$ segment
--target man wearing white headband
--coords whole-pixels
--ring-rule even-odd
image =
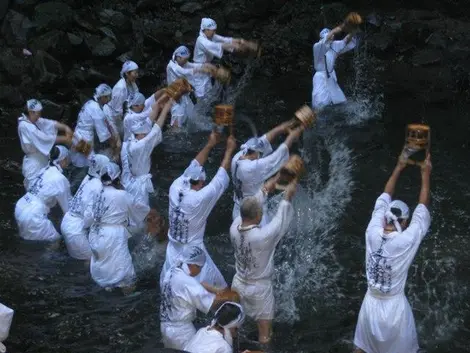
[[[149,206],[149,195],[155,191],[151,180],[152,176],[150,172],[151,166],[151,155],[156,146],[162,142],[162,129],[169,115],[169,112],[173,103],[173,99],[168,99],[163,109],[157,119],[158,108],[152,109],[148,120],[132,120],[131,130],[133,135],[123,145],[121,153],[121,158],[123,170],[121,180],[121,182],[125,189],[140,202]],[[134,224],[136,230],[144,228],[144,224]]]
[[[414,211],[408,226],[409,208],[403,201],[391,200],[399,176],[406,165],[406,159],[401,155],[397,164],[382,193],[376,201],[370,222],[366,231],[366,270],[368,289],[361,307],[355,334],[354,343],[357,347],[356,352],[375,352],[379,353],[402,352],[417,352],[419,348],[414,318],[412,311],[404,292],[409,269],[422,241],[430,226],[431,218],[428,209],[430,194],[430,187],[431,159],[429,154],[421,167],[421,189],[419,197],[419,203]]]
[[[166,69],[167,75],[167,81],[168,85],[172,84],[176,79],[185,78],[193,85],[195,85],[195,74],[200,73],[210,73],[214,72],[216,68],[214,65],[207,63],[193,63],[189,62],[190,52],[188,48],[184,46],[179,46],[174,52],[171,59],[168,64]],[[171,125],[175,127],[183,126],[186,121],[186,119],[192,116],[194,105],[187,93],[186,95],[182,96],[179,102],[174,103],[171,110]]]
[[[286,133],[291,123],[286,121],[259,138],[252,138],[242,145],[240,151],[236,154],[232,160],[231,165],[232,178],[234,186],[234,206],[232,216],[233,220],[240,215],[240,205],[243,198],[253,196],[259,192],[264,182],[270,177],[277,173],[280,169],[287,161],[289,157],[289,150],[294,142],[298,140],[304,129],[303,127],[292,130],[281,145],[274,152],[271,143],[276,137],[283,133]],[[269,220],[267,213],[267,204],[266,202],[262,225],[266,224]]]
[[[101,84],[96,87],[93,99],[87,101],[83,106],[79,113],[73,137],[73,144],[74,148],[81,140],[85,141],[92,146],[94,153],[103,153],[105,149],[111,148],[118,143],[119,136],[109,123],[106,115],[102,108],[111,100],[112,90],[110,86],[106,84]],[[71,158],[72,162],[75,166],[80,168],[88,165],[88,157],[77,151],[72,147]],[[94,144],[96,137],[99,142],[98,147]]]
[[[27,100],[25,112],[18,118],[18,133],[22,149],[25,154],[22,166],[22,173],[25,178],[24,183],[26,191],[29,185],[39,174],[42,169],[47,166],[50,152],[55,144],[61,144],[70,145],[72,138],[72,130],[66,125],[54,120],[46,119],[41,117],[43,107],[40,101],[35,99]],[[58,136],[58,131],[64,132],[65,136]]]
[[[313,77],[312,102],[312,109],[319,109],[332,104],[337,104],[346,102],[346,98],[338,83],[335,68],[335,63],[338,56],[352,50],[356,45],[356,40],[352,34],[348,34],[343,40],[333,40],[331,33],[337,33],[337,28],[332,31],[326,28],[320,32],[320,39],[313,47],[313,65],[315,72]]]
[[[60,240],[60,235],[56,230],[54,225],[47,217],[51,209],[58,203],[64,214],[68,211],[71,196],[69,180],[62,174],[62,169],[69,164],[68,149],[63,146],[56,146],[51,150],[49,163],[29,185],[28,191],[17,203],[15,209],[15,218],[18,225],[19,235],[26,240],[30,240],[55,241]]]
[[[125,102],[129,106],[129,102],[133,100],[133,98],[139,91],[136,81],[138,77],[138,65],[133,61],[127,61],[123,63],[120,74],[121,78],[114,86],[112,90],[112,98],[110,102],[105,105],[104,112],[110,117],[113,122],[114,126],[122,137],[123,133],[123,121],[124,111],[123,107]]]
[[[207,219],[219,199],[227,188],[229,183],[229,177],[228,172],[232,155],[236,147],[236,139],[231,135],[227,140],[225,154],[221,164],[214,178],[204,187],[206,175],[203,167],[207,160],[211,151],[221,140],[220,134],[212,132],[206,145],[199,153],[182,175],[173,182],[169,191],[169,241],[166,252],[166,259],[160,276],[161,280],[165,277],[166,272],[174,265],[178,254],[187,247],[192,245],[199,246],[205,251],[207,258],[206,264],[197,278],[200,282],[206,282],[210,285],[220,288],[228,287],[225,280],[217,267],[212,260],[204,245],[204,237]]]
[[[135,272],[128,246],[128,239],[131,235],[127,229],[128,221],[138,224],[144,220],[150,210],[148,206],[134,199],[134,197],[126,191],[118,188],[120,169],[117,164],[110,162],[101,178],[104,187],[88,204],[84,213],[84,227],[90,228],[89,241],[92,254],[90,266],[91,276],[97,284],[108,289],[119,287],[127,294],[133,290],[136,279]]]
[[[184,350],[190,353],[238,353],[237,347],[233,348],[233,337],[237,335],[238,328],[240,328],[244,321],[245,317],[242,306],[233,302],[224,302],[214,315],[211,325],[201,328],[191,340],[185,345]]]
[[[166,274],[161,286],[161,296],[160,313],[161,331],[165,348],[182,349],[187,342],[196,334],[196,330],[192,322],[196,317],[197,310],[207,314],[210,310],[214,310],[217,305],[227,297],[226,292],[221,292],[213,294],[205,289],[195,278],[201,271],[206,263],[206,253],[201,247],[195,246],[188,246],[183,250],[174,266]]]
[[[257,321],[259,342],[263,344],[270,342],[272,334],[272,322],[275,312],[273,288],[274,264],[274,254],[277,244],[288,231],[294,212],[291,201],[295,193],[297,184],[295,181],[288,185],[284,198],[279,204],[277,212],[271,221],[265,225],[260,224],[264,215],[263,206],[269,193],[274,191],[278,176],[270,179],[256,195],[245,198],[242,203],[240,211],[241,216],[236,218],[230,227],[230,239],[235,250],[236,272],[232,282],[232,289],[240,294],[241,302],[247,315]]]
[[[95,196],[101,192],[103,186],[100,178],[106,173],[106,167],[110,161],[108,157],[98,154],[91,154],[89,160],[89,165],[88,174],[83,180],[74,196],[70,202],[69,209],[64,216],[61,223],[61,230],[69,255],[74,258],[80,260],[90,260],[92,255],[88,240],[88,231],[84,226],[84,212],[87,205],[92,201]]]
[[[201,21],[200,31],[195,46],[193,58],[194,63],[205,64],[211,63],[214,57],[222,58],[224,51],[232,52],[235,50],[240,50],[242,39],[236,39],[229,37],[224,37],[216,34],[217,24],[213,19],[207,18],[203,18]],[[205,96],[212,88],[211,78],[209,74],[205,73],[200,73],[194,76],[195,97],[201,98]]]

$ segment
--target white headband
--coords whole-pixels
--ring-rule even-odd
[[[213,19],[209,18],[202,18],[201,23],[200,30],[203,31],[207,29],[210,30],[215,30],[217,29],[217,25],[215,21]]]
[[[407,205],[402,201],[398,200],[393,200],[389,205],[387,210],[385,214],[385,217],[387,221],[387,223],[389,223],[393,222],[394,226],[399,233],[403,232],[400,224],[398,221],[399,219],[404,220],[405,220],[409,218],[409,209]],[[401,216],[397,216],[392,212],[392,208],[395,208],[400,210],[401,212]]]
[[[105,185],[110,185],[112,182],[113,181],[117,179],[121,173],[120,167],[115,163],[114,162],[110,162],[106,165],[105,172],[103,175],[106,174],[111,178],[111,181],[108,181],[102,183]]]
[[[188,58],[190,57],[190,53],[189,49],[185,46],[179,46],[174,52],[172,56],[172,60],[175,61],[176,59],[176,57]]]
[[[319,37],[321,38],[319,39],[323,39],[330,33],[330,29],[326,28],[324,28],[320,33]]]
[[[69,150],[65,147],[61,145],[56,145],[55,147],[59,149],[59,154],[57,158],[52,161],[53,165],[54,165],[61,170],[63,169],[60,166],[60,162],[66,158],[67,158],[69,154]]]
[[[262,153],[265,149],[264,143],[263,140],[257,137],[253,137],[248,140],[245,144],[241,145],[240,150],[244,151],[243,154],[246,154],[248,150],[251,150]]]
[[[36,99],[32,99],[27,101],[27,107],[28,111],[33,111],[37,112],[42,110],[43,108],[41,102]]]
[[[104,155],[99,154],[95,154],[90,157],[89,162],[89,167],[88,174],[92,176],[93,177],[100,178],[105,174],[107,170],[106,169],[107,165],[110,161],[108,157]]]
[[[142,93],[138,92],[132,98],[130,102],[130,106],[143,105],[145,104],[145,97]]]
[[[122,67],[121,73],[120,71],[121,77],[124,77],[125,73],[129,72],[130,71],[136,70],[139,68],[137,64],[133,61],[125,61]]]
[[[204,168],[204,167],[197,165],[192,164],[184,171],[184,176],[190,180],[195,180],[193,181],[202,180],[206,180],[206,174]]]
[[[214,314],[214,318],[211,322],[211,327],[218,325],[224,329],[224,338],[230,346],[233,346],[233,341],[232,336],[230,330],[232,328],[239,328],[242,324],[245,318],[245,315],[242,307],[240,304],[233,302],[224,302]],[[225,325],[221,325],[218,321],[218,315],[222,308],[228,305],[235,306],[239,308],[240,314],[232,321]]]
[[[101,97],[106,96],[108,96],[112,94],[112,89],[109,85],[105,84],[100,84],[95,90],[94,99],[96,100]]]
[[[152,127],[152,124],[149,119],[132,119],[130,123],[130,129],[133,134],[147,134],[151,131]]]

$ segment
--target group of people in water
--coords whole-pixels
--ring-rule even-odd
[[[164,227],[164,218],[150,208],[149,197],[154,191],[150,170],[152,151],[162,142],[165,125],[182,126],[193,116],[194,102],[186,95],[176,102],[162,89],[146,98],[137,87],[138,65],[131,60],[122,65],[121,78],[112,88],[104,83],[96,87],[94,96],[82,106],[74,131],[69,126],[42,117],[43,104],[35,99],[27,100],[25,112],[18,118],[18,133],[24,155],[22,169],[26,194],[17,202],[14,213],[20,237],[29,240],[52,242],[64,240],[70,257],[89,262],[91,278],[106,290],[121,288],[126,295],[135,289],[136,275],[128,245],[129,237],[136,234],[149,234],[167,239],[166,256],[160,275],[160,320],[162,339],[165,347],[196,353],[234,353],[233,337],[247,315],[257,322],[259,344],[271,342],[275,303],[273,290],[274,254],[277,245],[288,231],[294,215],[292,201],[297,189],[297,179],[288,184],[276,212],[270,216],[267,206],[268,198],[276,188],[281,167],[287,162],[293,145],[306,129],[303,125],[293,128],[290,122],[282,123],[260,137],[250,138],[238,148],[234,136],[225,137],[214,129],[207,142],[169,189],[168,227]],[[417,352],[418,346],[413,314],[404,293],[407,271],[430,224],[428,207],[429,195],[430,156],[422,166],[422,186],[418,206],[410,218],[409,208],[403,202],[391,199],[398,176],[407,162],[401,157],[381,196],[377,200],[366,234],[366,271],[369,287],[360,312],[354,341],[359,352],[376,353]],[[183,45],[176,49],[167,67],[167,84],[183,76],[190,82],[198,99],[203,99],[212,90],[213,58],[241,49],[243,40],[218,35],[216,21],[203,17],[194,51],[193,62],[189,62],[190,50]],[[357,44],[352,33],[347,33],[344,39],[335,41],[335,35],[346,30],[344,25],[331,30],[321,30],[319,42],[314,45],[314,69],[312,104],[315,109],[347,100],[338,85],[334,67],[338,55],[353,48]],[[230,287],[205,247],[204,236],[208,217],[232,180],[233,187],[233,213],[229,236],[234,249],[236,271]],[[218,169],[211,181],[207,180],[205,167],[212,149],[225,140],[226,148]],[[73,196],[70,183],[62,172],[70,163],[86,174]],[[210,325],[197,330],[193,323],[198,311],[214,314]],[[50,210],[58,204],[63,212],[59,233],[49,216]],[[285,140],[276,148],[271,144],[283,134]]]

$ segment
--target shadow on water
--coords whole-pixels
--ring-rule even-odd
[[[404,102],[387,103],[383,121],[376,118],[382,114],[381,100],[371,94],[368,99],[360,97],[341,107],[322,113],[317,126],[305,134],[300,152],[306,162],[308,176],[303,179],[294,203],[297,216],[290,231],[282,241],[276,254],[275,291],[278,304],[272,352],[350,352],[355,323],[366,287],[364,275],[364,233],[374,201],[383,188],[403,139],[403,126],[398,126],[391,119]],[[132,240],[131,245],[139,280],[137,293],[129,297],[103,291],[93,283],[83,263],[68,258],[64,246],[55,251],[17,238],[13,211],[16,201],[23,193],[21,170],[21,151],[7,147],[19,144],[16,138],[0,140],[1,177],[0,192],[4,200],[0,205],[0,274],[1,282],[0,301],[16,310],[10,337],[6,343],[10,353],[41,352],[162,352],[158,317],[159,305],[158,277],[164,256],[164,247],[143,237]],[[464,325],[469,319],[468,294],[469,241],[466,237],[470,224],[466,199],[470,196],[468,154],[446,136],[451,132],[442,124],[433,141],[434,164],[432,194],[432,229],[423,242],[409,274],[407,294],[414,311],[421,342],[429,353],[467,352],[470,334]],[[310,91],[310,78],[285,77],[249,82],[250,89],[237,94],[237,110],[263,132],[289,117],[304,102],[289,92]],[[183,131],[178,133],[165,133],[164,143],[154,152],[152,170],[158,191],[151,199],[151,204],[166,215],[168,207],[168,188],[205,143],[208,132]],[[224,195],[209,219],[206,235],[209,251],[230,283],[234,273],[233,256],[227,233],[231,220],[232,201],[230,188]],[[414,206],[418,195],[419,171],[409,167],[397,189],[397,196]],[[252,340],[257,331],[253,322],[248,321],[241,333],[241,347],[256,347]],[[208,176],[214,175],[222,158],[222,145],[209,157]],[[15,137],[15,126],[0,119],[3,129]],[[438,124],[440,111],[430,111],[429,123]],[[198,327],[207,324],[208,318],[201,316],[197,322]],[[246,138],[252,135],[252,127],[245,126]],[[273,208],[282,195],[277,195],[272,202]]]

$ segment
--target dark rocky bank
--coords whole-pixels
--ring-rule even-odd
[[[374,58],[374,67],[380,67],[378,74],[387,96],[411,96],[429,103],[452,103],[456,100],[467,99],[470,85],[470,21],[458,10],[466,7],[463,1],[427,1],[427,9],[417,10],[413,6],[424,6],[416,1],[397,1],[394,6],[389,2],[375,2],[373,8],[370,1],[325,3],[303,0],[237,0],[226,2],[219,0],[138,0],[106,0],[92,2],[81,0],[46,1],[32,0],[12,0],[2,2],[0,8],[1,30],[0,49],[0,103],[3,108],[21,107],[27,99],[34,96],[46,101],[46,115],[73,123],[77,110],[96,85],[103,82],[113,85],[117,80],[121,62],[129,58],[139,63],[144,73],[140,84],[149,90],[164,85],[166,65],[175,47],[184,43],[192,49],[197,36],[201,17],[212,16],[218,23],[220,33],[244,38],[261,40],[263,44],[262,64],[256,74],[268,77],[294,72],[311,76],[311,45],[317,38],[319,30],[325,26],[334,27],[351,9],[360,12],[366,20],[363,28],[362,43],[368,55]],[[230,65],[235,76],[242,73],[245,59],[227,55],[225,64]],[[23,53],[24,47],[33,53],[32,57]],[[311,93],[305,92],[306,100]]]

